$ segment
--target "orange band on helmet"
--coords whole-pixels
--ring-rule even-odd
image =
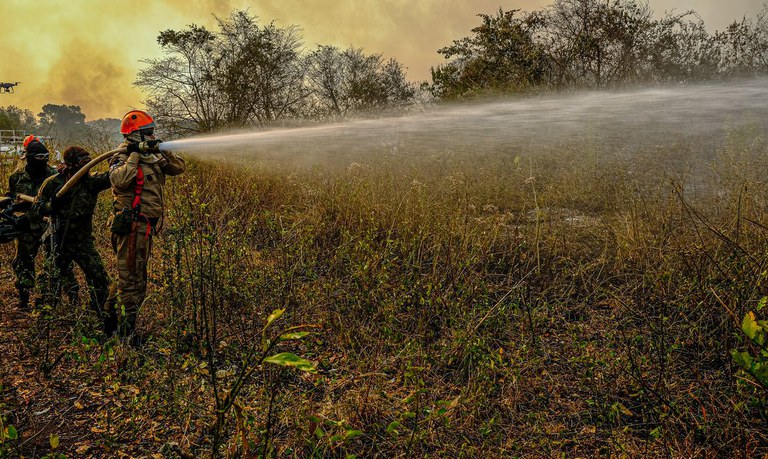
[[[125,114],[121,121],[120,132],[124,135],[128,135],[138,130],[154,128],[156,127],[154,120],[149,114],[141,110],[132,110]]]
[[[32,141],[37,141],[41,143],[43,143],[40,139],[33,135],[28,135],[23,141],[23,146],[25,150]]]

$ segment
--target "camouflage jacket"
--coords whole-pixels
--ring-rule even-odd
[[[21,194],[27,195],[33,197],[37,195],[39,189],[46,179],[57,173],[56,169],[49,166],[38,176],[31,175],[26,169],[26,164],[23,164],[11,174],[8,179],[9,183],[7,196],[15,200]],[[35,225],[27,225],[31,219],[22,218],[23,223],[20,224],[19,229],[25,233],[30,235],[35,239],[39,239],[43,234],[46,228]],[[14,206],[17,216],[24,214],[29,217],[33,217],[33,213],[29,211],[32,205],[26,202],[21,202]]]
[[[144,176],[144,183],[140,198],[141,212],[151,219],[161,218],[164,210],[164,197],[165,177],[179,175],[185,171],[185,161],[169,151],[158,155],[150,155],[145,158],[139,153],[125,154],[117,154],[110,161],[110,177],[112,188],[114,212],[118,212],[127,209],[131,209],[134,199],[137,171],[140,166]],[[121,146],[126,146],[125,142]]]
[[[33,177],[25,168],[25,166],[21,166],[10,175],[8,180],[9,184],[6,196],[16,199],[18,195],[23,194],[33,197],[35,197],[44,181],[57,173],[55,168],[48,166],[46,170],[38,177]],[[24,209],[22,206],[20,210]]]
[[[88,238],[92,236],[93,224],[93,216],[99,193],[110,188],[109,173],[105,172],[100,174],[86,175],[82,178],[63,196],[57,200],[55,213],[52,203],[57,191],[66,183],[67,178],[61,174],[57,174],[49,178],[42,184],[33,204],[30,221],[33,228],[47,227],[42,217],[54,214],[58,219],[58,234],[66,240]]]

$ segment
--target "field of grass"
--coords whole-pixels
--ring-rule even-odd
[[[768,453],[766,386],[741,369],[731,351],[761,352],[742,332],[742,318],[752,310],[760,319],[768,290],[768,210],[766,206],[767,145],[750,129],[734,129],[714,147],[689,141],[626,153],[585,141],[539,148],[510,146],[487,151],[405,148],[368,154],[341,154],[309,166],[274,160],[221,164],[189,158],[189,171],[169,182],[167,219],[153,249],[149,294],[138,323],[151,338],[142,349],[100,339],[91,313],[64,304],[52,312],[32,315],[15,311],[10,244],[1,248],[3,288],[0,292],[0,409],[6,439],[0,442],[0,456],[53,457],[207,457],[216,444],[219,457],[469,457],[760,457]],[[104,225],[109,203],[106,195],[99,206],[97,243],[112,276],[116,272]],[[313,363],[314,372],[264,362],[262,358],[287,351]],[[265,329],[274,310],[285,312]],[[8,439],[8,425],[19,438]]]

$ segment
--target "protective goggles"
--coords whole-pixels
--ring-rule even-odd
[[[31,154],[27,153],[26,156],[27,159],[33,159],[41,161],[47,161],[49,158],[49,153],[41,153]]]
[[[64,162],[69,165],[80,166],[84,165],[91,161],[91,157],[88,155],[82,155],[74,158],[70,158],[69,160],[65,160]]]
[[[140,130],[141,134],[142,134],[146,137],[153,136],[154,134],[154,128],[147,128],[149,129],[144,129]]]

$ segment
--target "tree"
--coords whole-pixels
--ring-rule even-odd
[[[219,32],[212,32],[203,27],[192,25],[183,31],[166,30],[159,35],[158,41],[166,56],[162,58],[142,61],[148,66],[139,71],[135,84],[143,88],[148,94],[147,107],[162,121],[164,128],[179,134],[216,131],[223,128],[266,124],[279,118],[292,115],[306,95],[302,85],[304,76],[299,52],[300,42],[296,27],[279,28],[272,24],[262,27],[255,18],[242,11],[235,11],[226,19],[217,19]]]
[[[407,81],[401,64],[392,59],[385,62],[380,54],[366,55],[361,49],[351,48],[344,50],[331,46],[318,46],[317,50],[309,54],[306,59],[307,71],[307,84],[313,97],[313,103],[308,110],[313,116],[342,118],[354,113],[370,112],[376,110],[399,110],[413,104],[416,90],[413,84]]]
[[[35,125],[35,118],[33,114],[30,110],[24,109],[14,106],[9,106],[7,107],[0,107],[0,129],[5,130],[19,130],[28,131],[33,129]]]
[[[113,149],[118,144],[123,141],[123,137],[120,133],[121,120],[114,118],[103,118],[92,121],[86,123],[87,130],[84,133],[81,143],[90,147],[98,151],[107,151]]]
[[[653,21],[652,12],[647,4],[639,4],[633,0],[557,0],[544,14],[546,30],[542,37],[552,62],[552,84],[557,87],[581,87],[600,88],[644,80],[644,61],[649,52],[655,45],[652,40],[654,29],[659,23]]]
[[[667,82],[682,83],[738,75],[764,75],[768,70],[768,8],[754,19],[744,19],[729,26],[725,31],[710,36],[701,20],[690,11],[679,14],[668,14],[656,20],[647,3],[634,0],[555,0],[552,6],[541,11],[517,15],[517,10],[505,12],[500,9],[496,16],[480,15],[483,23],[472,30],[473,35],[454,41],[452,45],[438,50],[449,62],[432,70],[431,92],[438,97],[451,98],[491,92],[505,92],[527,90],[534,88],[604,88],[651,82]]]
[[[231,14],[228,20],[219,20],[219,51],[216,62],[219,70],[216,77],[216,86],[225,99],[226,120],[229,125],[242,126],[250,122],[260,126],[289,115],[295,115],[307,92],[303,86],[304,70],[300,53],[301,41],[297,27],[278,28],[273,22],[260,28],[255,18],[242,11],[236,11]]]
[[[47,104],[42,107],[42,112],[38,114],[40,124],[44,126],[55,126],[61,129],[71,129],[84,124],[86,118],[79,106],[72,106],[51,104]]]
[[[149,96],[145,104],[158,120],[162,120],[164,128],[175,133],[194,132],[205,132],[217,129],[223,124],[222,115],[222,101],[215,85],[215,35],[204,28],[192,24],[187,30],[178,32],[171,30],[162,31],[157,40],[167,57],[159,59],[143,60],[148,67],[139,71],[135,84],[143,88]]]
[[[212,31],[193,25],[182,31],[165,30],[157,39],[165,55],[161,58],[141,61],[148,65],[140,71],[135,84],[143,88],[149,96],[145,103],[161,123],[164,129],[176,134],[185,134],[216,131],[221,129],[269,125],[279,120],[318,117],[343,117],[353,113],[377,110],[403,109],[414,102],[415,88],[406,79],[402,65],[394,60],[385,61],[380,55],[367,55],[360,49],[350,48],[343,51],[331,46],[322,46],[308,55],[304,55],[299,29],[294,26],[281,28],[272,23],[261,25],[256,18],[243,11],[234,11],[225,19],[217,19],[217,31]]]
[[[450,62],[432,69],[433,84],[430,89],[435,96],[448,98],[492,90],[511,91],[528,88],[539,84],[544,80],[547,63],[546,51],[533,39],[542,25],[541,16],[534,14],[517,17],[518,10],[504,11],[500,9],[495,16],[483,14],[478,15],[482,20],[482,24],[472,30],[473,35],[453,42],[450,46],[437,50]]]
[[[768,3],[761,13],[753,20],[745,17],[740,21],[732,23],[723,31],[716,33],[713,39],[717,54],[717,62],[718,70],[722,75],[731,76],[749,76],[764,75],[768,70]]]
[[[321,46],[307,57],[307,81],[316,102],[314,108],[318,116],[325,116],[329,114],[339,117],[344,115],[350,107],[347,73],[344,68],[343,57],[338,48],[331,46]]]
[[[42,112],[38,113],[39,123],[39,130],[46,135],[54,138],[57,143],[65,144],[77,139],[87,130],[85,123],[86,116],[81,112],[81,107],[72,105],[70,106],[65,105],[47,104],[42,107]]]
[[[687,83],[708,80],[718,73],[718,65],[717,48],[712,36],[708,33],[703,22],[692,11],[676,15],[669,15],[658,21],[652,33],[652,43],[645,58],[646,66],[646,81],[657,82]]]

